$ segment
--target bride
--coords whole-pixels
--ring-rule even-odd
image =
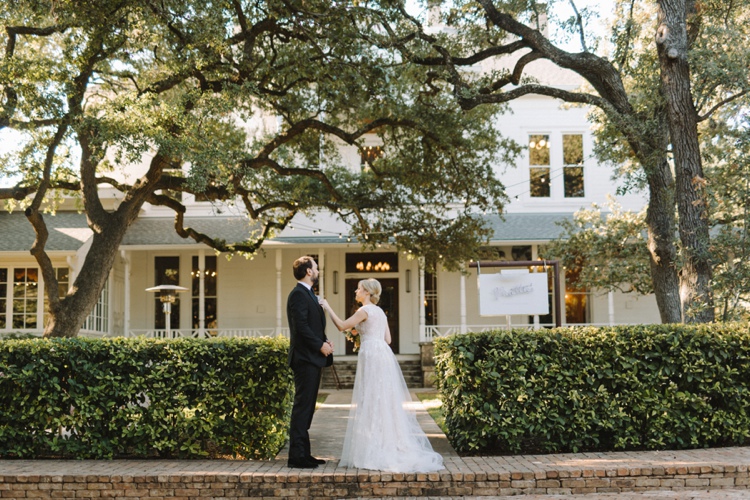
[[[417,421],[415,413],[407,408],[411,398],[396,358],[388,345],[392,341],[386,315],[377,305],[382,290],[379,282],[374,279],[367,279],[359,282],[354,298],[363,306],[346,320],[341,320],[334,312],[326,300],[321,300],[321,304],[339,330],[343,331],[356,327],[361,343],[359,351],[350,413],[340,462],[340,466],[396,472],[432,472],[443,468],[443,457],[434,451]]]

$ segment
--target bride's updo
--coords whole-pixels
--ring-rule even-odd
[[[362,280],[359,282],[359,286],[370,294],[370,299],[373,304],[378,304],[382,290],[381,284],[377,280],[373,278],[368,279]]]

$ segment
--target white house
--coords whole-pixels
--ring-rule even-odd
[[[327,214],[313,219],[299,217],[279,236],[264,243],[262,254],[251,260],[240,257],[228,258],[203,245],[179,237],[172,228],[174,215],[165,208],[148,206],[121,243],[120,254],[98,305],[85,325],[81,334],[102,336],[167,335],[166,317],[157,295],[145,289],[169,283],[188,289],[178,295],[169,317],[169,336],[249,336],[286,334],[285,297],[295,283],[291,271],[293,261],[301,255],[315,255],[321,270],[320,292],[341,315],[350,313],[357,280],[376,276],[384,286],[383,304],[390,318],[394,352],[403,355],[419,355],[420,345],[439,335],[508,326],[544,326],[553,324],[557,307],[562,324],[614,324],[660,322],[654,298],[616,293],[560,293],[558,304],[552,289],[549,294],[552,310],[549,315],[480,316],[477,273],[498,273],[498,268],[470,268],[468,275],[452,272],[425,273],[418,258],[384,246],[371,253],[346,239],[347,227]],[[503,220],[496,215],[488,216],[494,230],[491,246],[507,261],[537,260],[539,246],[557,237],[561,231],[556,222],[571,217],[575,210],[606,202],[606,197],[615,193],[611,166],[599,164],[592,154],[592,137],[585,108],[564,106],[558,101],[542,96],[529,96],[511,103],[512,112],[497,120],[502,133],[529,147],[515,166],[496,165],[511,200]],[[41,332],[44,321],[44,284],[36,263],[29,252],[35,234],[22,213],[1,212],[0,221],[0,333]],[[62,210],[46,218],[51,234],[46,248],[58,269],[62,292],[83,260],[91,234],[83,214]],[[186,225],[208,228],[231,241],[244,240],[249,228],[242,214],[216,213],[210,203],[184,200],[189,208]],[[580,82],[567,73],[536,63],[536,77],[573,90]],[[337,355],[348,354],[344,337],[329,325],[328,336],[334,340]],[[641,210],[645,198],[632,195],[616,199],[626,209]],[[360,158],[354,150],[345,153],[358,169]],[[531,271],[544,271],[544,261]],[[564,290],[564,276],[560,276],[560,290]],[[109,198],[114,207],[117,197]]]

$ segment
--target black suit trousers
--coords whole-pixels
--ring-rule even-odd
[[[295,386],[295,394],[290,426],[290,436],[289,459],[300,459],[311,456],[309,432],[313,417],[321,376],[321,368],[309,363],[297,362],[292,367]]]

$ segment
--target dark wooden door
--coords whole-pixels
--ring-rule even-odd
[[[388,278],[386,279],[378,279],[382,287],[382,292],[380,300],[378,304],[383,310],[387,317],[392,340],[390,346],[395,355],[399,353],[399,333],[398,328],[399,322],[398,303],[398,278]],[[346,317],[350,316],[362,305],[354,300],[355,293],[360,279],[346,279],[345,284],[346,301],[345,305],[346,309]],[[346,341],[346,354],[353,354],[352,344]]]

